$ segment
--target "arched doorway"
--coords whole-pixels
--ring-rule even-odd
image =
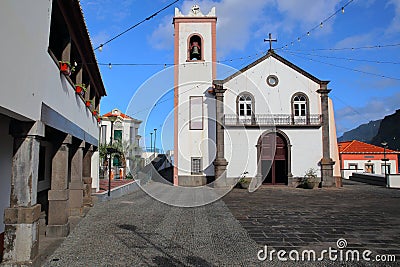
[[[286,139],[282,134],[274,132],[262,135],[259,140],[258,145],[258,152],[259,172],[263,179],[263,184],[278,185],[288,185],[288,167],[289,163],[288,152],[288,143]]]

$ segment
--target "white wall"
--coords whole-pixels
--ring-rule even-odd
[[[47,52],[48,48],[51,11],[51,1],[47,0],[24,1],[2,0],[0,11],[0,25],[12,25],[12,27],[0,27],[0,34],[3,38],[0,53],[0,79],[2,83],[0,106],[22,115],[31,120],[40,120],[42,102],[46,104],[85,131],[97,139],[99,134],[96,120],[85,106],[83,102],[75,93],[73,87],[59,71],[59,67]]]
[[[291,100],[293,95],[298,92],[302,92],[308,96],[309,100],[309,110],[310,114],[321,114],[320,101],[320,95],[316,92],[319,88],[319,85],[271,56],[262,62],[224,84],[224,88],[228,89],[225,93],[224,99],[225,105],[225,114],[236,114],[236,96],[243,92],[250,92],[256,100],[255,107],[255,114],[291,114]],[[270,87],[266,82],[267,77],[271,74],[276,75],[280,81],[276,87]]]
[[[237,96],[243,92],[249,92],[254,96],[255,102],[255,114],[292,114],[291,103],[292,97],[296,92],[301,92],[307,95],[309,100],[309,114],[321,114],[320,100],[320,96],[316,91],[321,87],[317,83],[302,75],[291,68],[272,57],[269,58],[224,84],[224,88],[229,89],[225,92],[224,101],[224,114],[236,114],[236,104]],[[260,130],[229,127],[225,131],[225,157],[229,163],[227,172],[228,177],[237,177],[245,171],[249,172],[248,177],[257,175],[257,151],[256,147],[258,139],[265,130]],[[302,177],[309,168],[319,169],[318,163],[322,157],[322,127],[317,129],[313,128],[285,128],[279,129],[287,135],[292,146],[291,151],[291,171],[294,177]],[[276,75],[279,80],[279,84],[274,87],[270,87],[266,82],[267,77],[271,74]]]
[[[0,115],[0,171],[0,233],[4,231],[4,209],[10,206],[10,201],[11,183],[12,167],[13,143],[13,138],[8,134],[9,124],[9,120]]]
[[[256,146],[259,138],[265,130],[252,130],[236,129],[230,128],[225,131],[225,158],[229,163],[227,171],[227,177],[239,177],[243,172],[248,171],[248,177],[255,177],[257,173],[257,150]],[[321,160],[322,152],[321,129],[315,129],[300,130],[290,129],[281,129],[288,137],[292,146],[291,149],[291,170],[293,177],[302,177],[309,168],[319,169],[318,162]]]
[[[99,152],[97,151],[93,153],[91,161],[91,170],[92,184],[92,188],[93,188],[97,191],[95,192],[99,191]]]
[[[358,169],[361,169],[357,171],[358,172],[365,172],[365,165],[366,163],[375,165],[374,166],[374,173],[377,174],[384,174],[384,172],[382,172],[382,169],[383,161],[379,160],[375,160],[371,159],[369,163],[367,158],[366,160],[345,160],[343,161],[344,165],[344,169],[349,169],[349,164],[353,163],[354,164],[358,164]],[[397,164],[395,160],[391,160],[387,161],[387,165],[391,164],[390,165],[390,169],[392,175],[397,173]],[[344,171],[346,177],[342,177],[348,179],[352,172],[356,172],[354,169],[354,171]]]
[[[178,175],[191,175],[191,157],[202,157],[202,166],[205,175],[211,176],[214,175],[214,167],[213,162],[215,158],[215,97],[206,92],[212,85],[212,46],[211,23],[179,23],[179,73],[178,84],[179,88],[178,125],[178,151],[175,152],[178,162]],[[203,112],[204,116],[203,125],[203,130],[190,130],[189,127],[190,120],[189,115],[189,100],[190,96],[203,96]],[[193,33],[199,33],[203,38],[202,48],[204,61],[186,62],[187,58],[187,43],[188,37]]]

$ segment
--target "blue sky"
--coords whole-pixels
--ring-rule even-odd
[[[201,1],[180,1],[134,29],[104,46],[102,52],[96,51],[98,63],[159,64],[154,66],[124,66],[112,65],[111,70],[107,65],[100,68],[108,96],[102,99],[101,112],[105,113],[116,107],[125,112],[135,92],[141,87],[154,93],[153,98],[161,97],[146,81],[155,74],[165,69],[164,64],[173,64],[173,32],[172,17],[176,6],[186,15],[191,7],[196,2],[204,13],[208,12],[215,5],[218,18],[217,27],[217,59],[235,68],[240,68],[252,62],[268,49],[268,44],[263,42],[270,32],[279,41],[273,45],[278,54],[322,80],[330,80],[331,96],[334,104],[338,136],[343,132],[371,120],[382,118],[400,108],[400,0],[354,0],[345,8],[344,13],[340,12],[324,23],[322,27],[317,27],[307,35],[306,33],[350,1],[317,0],[254,0],[250,1],[236,0],[223,0],[219,1],[203,0]],[[142,1],[136,0],[82,0],[81,4],[94,48],[172,2],[171,0]],[[162,97],[161,102],[151,113],[151,118],[147,120],[146,131],[141,133],[145,136],[149,136],[149,129],[161,129],[164,119],[172,108],[172,93]],[[143,103],[130,106],[128,114],[141,119],[148,99],[143,96]],[[164,134],[157,134],[157,145],[163,143],[166,149],[172,148],[172,138],[166,130]],[[386,46],[381,48],[357,49],[377,45]],[[150,140],[146,137],[146,144],[150,145]],[[278,49],[288,44],[287,49]],[[169,119],[166,124],[172,126]]]

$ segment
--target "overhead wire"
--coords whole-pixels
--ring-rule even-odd
[[[110,39],[96,47],[94,50],[100,49],[100,51],[103,47],[105,45],[113,41],[114,40],[130,31],[143,23],[153,18],[159,14],[160,13],[181,0],[176,0],[174,1],[160,9],[151,15],[140,21],[134,25],[130,27],[122,32],[116,35]]]

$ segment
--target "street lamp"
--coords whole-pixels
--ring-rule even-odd
[[[108,197],[110,197],[111,191],[111,170],[112,166],[111,163],[112,163],[111,159],[112,153],[114,153],[117,151],[113,148],[112,148],[113,130],[113,124],[117,118],[116,116],[112,116],[108,118],[111,123],[111,127],[110,142],[109,146],[107,149],[107,154],[109,154],[109,174],[108,193]]]
[[[156,133],[157,129],[155,128],[154,128],[154,134],[155,138],[154,139],[154,156],[156,152]]]
[[[386,162],[389,160],[386,158],[386,153],[387,141],[386,143],[385,141],[381,143],[384,149],[384,158],[381,160],[384,161],[384,171],[386,186],[388,185],[387,172],[387,166]]]
[[[150,133],[151,137],[151,141],[150,152],[151,153],[153,149],[152,139],[153,133]]]

